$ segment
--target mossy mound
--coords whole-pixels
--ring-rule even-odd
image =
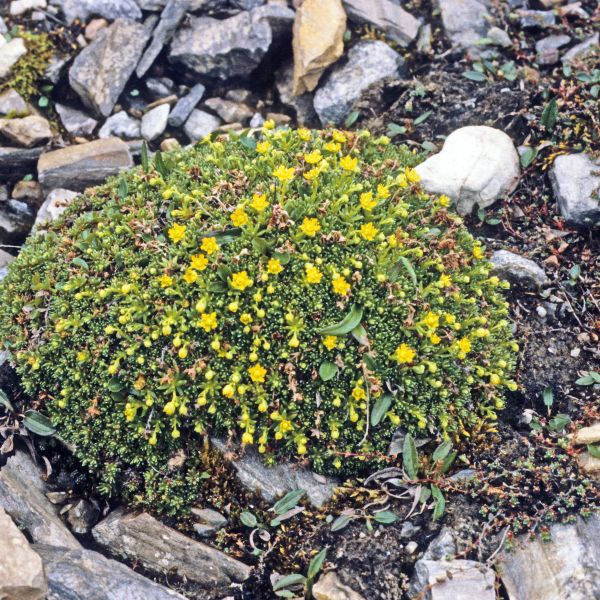
[[[0,334],[16,360],[25,387],[87,466],[101,474],[107,490],[119,480],[135,493],[151,483],[165,487],[159,497],[174,493],[175,481],[192,487],[198,483],[194,472],[165,477],[168,458],[181,451],[195,458],[203,435],[225,435],[254,446],[269,459],[285,456],[308,459],[321,472],[348,473],[385,452],[395,429],[452,440],[492,430],[505,388],[515,389],[511,376],[517,347],[510,335],[506,303],[481,246],[448,209],[449,199],[423,193],[413,167],[419,158],[408,150],[363,132],[271,130],[269,122],[257,140],[247,136],[212,137],[190,149],[160,156],[79,198],[47,234],[29,239],[2,286]]]

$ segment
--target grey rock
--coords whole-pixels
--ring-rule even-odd
[[[23,452],[18,452],[7,460],[7,462],[0,472],[0,504],[13,519],[21,529],[25,530],[35,542],[76,549],[80,547],[79,543],[68,530],[58,516],[56,507],[51,504],[45,496],[46,488],[38,468],[33,463],[30,457]]]
[[[422,26],[420,30],[416,45],[418,52],[425,54],[429,54],[432,50],[432,30],[431,25],[427,23]]]
[[[87,187],[103,183],[107,177],[115,175],[122,170],[133,166],[132,158],[126,143],[117,138],[110,138],[103,140],[98,140],[45,153],[40,156],[38,163],[38,178],[46,190],[68,187],[76,191],[82,191]]]
[[[251,449],[246,449],[243,456],[231,462],[236,471],[238,479],[249,490],[259,492],[265,501],[271,502],[291,491],[297,489],[304,489],[308,499],[312,505],[318,508],[332,498],[335,487],[338,483],[335,479],[318,475],[297,465],[287,464],[282,464],[272,467],[265,466],[260,459],[258,453]],[[223,441],[213,438],[212,442],[215,447],[222,452],[226,452],[227,446]]]
[[[0,79],[8,76],[12,68],[20,58],[26,54],[27,50],[24,42],[22,38],[14,38],[9,42],[5,41],[4,37],[0,36]]]
[[[432,156],[416,167],[421,179],[421,185],[428,192],[447,195],[456,205],[457,210],[461,215],[470,214],[476,205],[483,208],[491,205],[499,198],[512,190],[518,181],[520,173],[519,157],[511,139],[502,131],[486,126],[467,126],[455,130],[446,139],[441,152]]]
[[[139,62],[136,68],[136,74],[140,79],[145,74],[152,65],[164,46],[169,43],[183,18],[184,17],[189,4],[188,0],[169,0],[162,13],[158,24],[154,30],[149,44]]]
[[[392,40],[403,46],[408,46],[416,39],[419,31],[420,21],[401,7],[398,3],[388,0],[343,0],[343,5],[350,20],[360,25],[368,24],[374,26],[382,31]]]
[[[139,563],[149,570],[161,573],[173,572],[204,588],[210,588],[242,582],[249,577],[251,568],[212,547],[187,537],[161,523],[146,513],[135,514],[125,514],[120,510],[112,512],[92,530],[93,537],[98,544],[115,554]],[[155,543],[160,539],[160,544]]]
[[[498,27],[491,27],[487,33],[487,37],[491,40],[494,45],[505,48],[508,48],[512,46],[512,41],[510,37],[506,31]]]
[[[145,79],[145,85],[148,90],[154,99],[158,99],[169,96],[173,93],[174,83],[170,78],[164,77],[153,77]]]
[[[424,595],[424,600],[496,600],[494,571],[485,565],[476,561],[468,560],[436,561],[421,559],[415,563],[415,569],[409,590],[410,597],[416,597],[428,588]]]
[[[411,521],[403,521],[400,533],[400,537],[409,539],[415,536],[422,528],[419,526],[414,525]]]
[[[69,509],[66,514],[66,518],[73,532],[79,534],[87,534],[96,523],[100,513],[99,508],[91,502],[85,499],[80,499],[76,504]]]
[[[263,116],[259,113],[255,113],[252,117],[249,123],[249,127],[252,128],[257,128],[262,127],[265,122],[265,120]]]
[[[314,93],[306,93],[299,95],[293,95],[293,63],[290,61],[285,63],[275,72],[275,84],[282,103],[287,106],[293,108],[296,114],[296,119],[299,126],[307,126],[311,127],[318,124],[319,120],[314,107]]]
[[[533,261],[514,253],[503,250],[495,251],[491,258],[491,262],[494,266],[493,272],[500,277],[509,281],[519,287],[524,288],[535,289],[543,286],[549,283],[549,279],[542,268]]]
[[[242,88],[234,88],[228,90],[225,95],[225,99],[240,103],[249,103],[252,98],[252,93],[250,90]]]
[[[26,101],[13,89],[9,89],[0,94],[0,116],[20,116],[20,117],[29,115],[31,111],[30,107]]]
[[[205,86],[199,83],[192,88],[188,94],[179,99],[169,116],[168,121],[169,126],[179,128],[188,118],[195,107],[201,99],[205,91]]]
[[[6,33],[8,32],[8,28],[5,23],[3,18],[1,16],[0,18],[0,33]]]
[[[209,17],[189,17],[189,25],[178,28],[169,49],[168,60],[185,68],[192,74],[224,80],[236,77],[249,79],[271,48],[280,41],[285,33],[290,33],[295,13],[286,7],[279,5],[264,5],[249,11],[242,12],[230,18],[219,20]]]
[[[535,45],[537,54],[536,59],[539,65],[551,65],[557,63],[559,59],[559,48],[569,43],[571,39],[568,35],[562,34],[558,34],[545,37],[537,41]]]
[[[43,9],[47,7],[47,3],[46,0],[13,0],[10,4],[10,9],[9,11],[11,16],[18,16],[32,10],[41,8]]]
[[[198,109],[194,109],[185,123],[184,128],[184,132],[193,143],[200,140],[220,127],[221,121],[219,118],[208,113]]]
[[[423,556],[423,560],[436,561],[444,561],[452,559],[457,554],[457,546],[454,533],[449,527],[443,527],[439,534],[430,542]]]
[[[550,171],[550,178],[555,196],[561,213],[567,223],[581,227],[590,227],[600,224],[600,159],[593,160],[590,156],[584,153],[557,156]]]
[[[167,4],[168,0],[136,0],[138,5],[142,10],[147,11],[161,11]]]
[[[26,203],[19,200],[12,199],[0,206],[0,243],[11,244],[18,244],[22,243],[32,227],[34,219],[34,213]]]
[[[0,560],[0,598],[10,600],[41,600],[45,598],[48,590],[48,586],[41,558],[32,549],[25,537],[2,508],[0,506],[0,538],[2,542],[2,560]]]
[[[170,110],[170,106],[167,104],[162,104],[152,109],[143,115],[141,125],[141,131],[142,137],[148,141],[151,141],[157,138],[165,131]]]
[[[209,508],[192,507],[191,512],[192,516],[196,518],[201,523],[212,526],[217,529],[224,527],[227,523],[227,518],[219,512]]]
[[[454,46],[461,48],[473,48],[481,38],[485,37],[491,21],[489,9],[490,4],[488,0],[438,0],[444,29],[446,34]]]
[[[30,172],[35,166],[44,149],[40,147],[27,149],[11,147],[0,147],[0,175],[8,175],[15,176],[23,175]]]
[[[13,199],[22,201],[32,207],[38,208],[44,199],[42,187],[37,181],[30,181],[20,180],[14,187],[12,191],[11,196]]]
[[[579,516],[574,524],[554,524],[550,528],[551,543],[540,539],[530,540],[528,536],[523,536],[517,539],[512,551],[502,551],[497,567],[498,572],[511,600],[589,600],[600,597],[600,516],[594,515],[586,521]]]
[[[229,3],[232,7],[241,9],[242,10],[250,10],[256,8],[265,4],[267,0],[230,0]]]
[[[15,258],[14,256],[8,253],[3,250],[0,250],[0,282],[5,278],[8,272],[8,267]]]
[[[449,477],[453,481],[462,481],[470,479],[477,475],[477,471],[473,469],[463,469]]]
[[[250,119],[253,114],[253,110],[247,105],[220,98],[210,98],[205,101],[205,105],[212,110],[217,113],[220,118],[227,123],[240,122],[244,122]]]
[[[48,600],[184,600],[183,596],[144,577],[117,561],[109,559],[94,551],[82,549],[72,549],[36,544],[32,547],[42,558],[45,570],[48,576],[49,592]]]
[[[110,116],[105,122],[98,132],[98,137],[102,139],[115,136],[120,138],[129,139],[139,138],[141,134],[141,125],[140,121],[132,117],[123,110]]]
[[[600,32],[596,32],[575,46],[568,50],[562,58],[563,64],[568,64],[580,61],[583,61],[594,56],[600,56]]]
[[[134,0],[51,0],[51,3],[61,8],[65,16],[66,20],[70,23],[79,18],[84,23],[92,16],[99,16],[111,21],[121,18],[133,20],[140,20],[142,16],[140,8]]]
[[[32,115],[21,118],[0,119],[0,134],[13,143],[23,147],[30,147],[42,144],[52,138],[53,134],[48,121],[43,117],[36,115]]]
[[[555,25],[556,21],[556,17],[552,11],[548,11],[528,10],[523,9],[516,11],[520,18],[521,27],[526,28],[541,28],[543,29]]]
[[[405,72],[404,61],[400,55],[382,41],[359,41],[348,53],[348,60],[346,64],[334,68],[325,81],[316,92],[314,98],[314,107],[323,126],[330,124],[338,125],[343,122],[349,113],[355,101],[373,84],[387,78],[402,76]]]
[[[46,197],[44,202],[37,213],[34,225],[34,230],[43,230],[45,223],[56,221],[66,209],[74,198],[78,196],[78,192],[66,189],[57,188],[52,190]],[[51,497],[47,494],[51,502],[55,503]],[[59,492],[52,492],[52,494],[62,494]]]
[[[56,103],[55,107],[61,119],[62,124],[68,132],[75,136],[82,136],[91,135],[98,123],[99,122],[84,112],[62,104]]]
[[[335,571],[331,571],[322,574],[312,588],[312,594],[315,600],[366,600],[363,596],[356,592],[348,586],[342,583]]]
[[[56,505],[60,505],[66,503],[70,495],[65,491],[53,491],[48,493],[47,491],[46,496],[51,503]]]
[[[51,59],[46,69],[44,74],[44,78],[56,85],[62,77],[64,67],[69,61],[68,57],[63,57],[58,55],[54,55]]]
[[[96,114],[104,116],[109,115],[135,68],[148,39],[148,30],[144,25],[118,18],[110,27],[103,29],[92,43],[81,51],[74,61],[69,71],[69,83],[80,97],[85,105]]]

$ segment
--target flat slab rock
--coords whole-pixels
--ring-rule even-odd
[[[297,465],[283,464],[273,467],[265,466],[256,452],[248,449],[242,457],[232,461],[239,480],[249,490],[259,492],[265,501],[272,502],[290,491],[297,489],[304,489],[311,504],[318,508],[332,498],[335,488],[338,483],[336,479],[320,476]],[[220,451],[224,453],[227,449],[227,445],[222,440],[212,439],[212,444]]]
[[[46,497],[46,487],[39,470],[28,455],[23,452],[18,452],[10,458],[0,472],[0,505],[22,529],[26,531],[34,542],[75,549],[80,548],[80,544],[68,530],[58,515],[57,509]]]
[[[497,568],[500,577],[507,591],[510,600],[591,600],[600,597],[600,516],[595,515],[586,520],[580,518],[573,524],[555,524],[550,528],[551,542],[545,542],[538,538],[532,541],[522,538],[518,540],[513,550],[502,552]]]
[[[471,48],[475,46],[480,38],[484,38],[490,25],[489,0],[438,0],[442,20],[445,32],[452,44],[460,48]]]
[[[470,214],[475,206],[484,208],[493,204],[496,200],[514,189],[518,181],[520,173],[519,157],[510,137],[500,130],[486,126],[468,126],[457,129],[447,137],[440,153],[432,156],[416,167],[423,188],[429,192],[447,195],[456,205],[457,210],[461,215]]]
[[[35,543],[33,548],[41,558],[48,577],[49,589],[48,600],[184,600],[183,596],[138,574],[123,564],[90,550],[59,548]]]
[[[42,154],[38,162],[38,179],[45,189],[66,188],[76,191],[82,191],[87,187],[103,183],[107,178],[133,166],[133,162],[128,145],[118,138],[108,138],[71,146]]]
[[[120,510],[116,510],[92,529],[92,535],[98,544],[112,553],[127,559],[136,561],[149,570],[160,573],[174,573],[207,589],[230,586],[235,583],[241,583],[249,577],[251,568],[218,550],[210,546],[194,540],[165,525],[146,513],[136,514],[127,514]]]
[[[504,279],[506,279],[518,287],[529,288],[537,288],[547,284],[549,280],[543,269],[533,261],[514,253],[500,249],[492,254],[491,261],[494,266],[494,273]]]
[[[335,571],[331,571],[322,575],[314,585],[312,590],[312,594],[315,600],[365,600],[363,596],[341,582]]]

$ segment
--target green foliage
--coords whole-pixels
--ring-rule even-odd
[[[275,130],[266,127],[258,141],[243,134],[208,138],[193,148],[144,159],[144,165],[77,199],[46,235],[31,238],[11,267],[0,294],[0,334],[15,358],[25,389],[43,405],[61,437],[76,446],[80,460],[101,478],[108,465],[122,476],[111,474],[104,487],[142,501],[150,498],[168,509],[169,488],[184,502],[203,468],[193,461],[204,435],[230,435],[270,457],[308,457],[320,472],[350,473],[385,452],[396,428],[455,439],[492,430],[505,388],[517,388],[511,378],[517,346],[511,338],[506,303],[480,244],[464,229],[461,219],[447,211],[447,198],[430,196],[419,189],[414,153],[368,134]],[[183,470],[171,466],[173,456],[183,452],[188,458]]]

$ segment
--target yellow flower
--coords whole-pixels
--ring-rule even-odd
[[[196,271],[191,268],[188,268],[185,272],[184,277],[183,275],[184,280],[188,283],[193,283],[198,280],[198,275]]]
[[[297,130],[298,137],[303,141],[308,141],[310,138],[310,130],[303,128]]]
[[[256,147],[256,151],[261,154],[265,154],[269,151],[271,147],[271,143],[268,141],[262,141],[257,143]]]
[[[247,325],[251,323],[252,321],[252,316],[248,313],[244,313],[240,315],[240,322],[245,325]]]
[[[231,213],[230,218],[234,225],[234,226],[239,227],[244,225],[248,223],[249,218],[243,207],[239,206]]]
[[[343,276],[336,274],[332,280],[332,286],[335,293],[344,296],[348,294],[351,288],[350,284],[346,280]]]
[[[257,212],[262,212],[269,206],[269,202],[267,201],[266,194],[261,194],[255,193],[253,196],[252,202],[250,203],[250,207]]]
[[[295,170],[294,167],[287,168],[282,165],[278,166],[273,172],[273,176],[274,176],[282,182],[289,181],[293,179]]]
[[[207,333],[217,328],[217,315],[215,311],[211,313],[204,313],[201,315],[199,324],[201,328],[203,328]]]
[[[333,140],[339,143],[345,143],[347,138],[346,137],[342,132],[338,130],[334,130],[332,134]]]
[[[175,243],[177,243],[184,239],[186,232],[186,227],[187,226],[175,223],[168,231],[168,235],[171,240]]]
[[[248,372],[252,381],[256,383],[264,383],[267,370],[258,363],[248,368]]]
[[[371,223],[367,223],[362,225],[361,224],[360,233],[363,238],[368,241],[372,241],[378,233],[378,229]]]
[[[315,218],[305,217],[301,226],[300,225],[300,229],[306,236],[310,237],[314,237],[318,231],[320,231],[321,227],[319,221]]]
[[[322,159],[323,158],[321,153],[318,149],[310,153],[305,153],[304,156],[305,161],[309,164],[312,165],[318,164]]]
[[[267,130],[271,130],[275,128],[275,122],[273,119],[269,119],[265,121],[263,125],[263,128]]]
[[[336,347],[337,343],[337,338],[336,336],[328,335],[323,339],[323,343],[326,348],[331,351],[332,349]]]
[[[453,315],[449,313],[446,313],[444,317],[446,323],[451,325],[455,323],[456,321],[456,317]]]
[[[271,258],[268,262],[267,265],[267,269],[268,273],[273,274],[275,275],[280,273],[283,269],[283,267],[279,260],[275,258]]]
[[[173,281],[172,277],[171,277],[167,275],[163,275],[157,278],[162,288],[164,288],[168,287],[172,285]]]
[[[373,192],[365,192],[360,195],[360,204],[363,209],[367,211],[371,211],[377,204],[377,200],[373,199]]]
[[[340,158],[340,165],[343,170],[350,171],[355,171],[357,167],[358,161],[357,157],[352,157],[347,155]]]
[[[409,182],[414,183],[418,183],[421,179],[419,174],[418,174],[416,170],[407,167],[405,170],[406,177]]]
[[[430,342],[434,345],[438,345],[441,341],[441,338],[436,334],[434,333],[429,336],[429,338]]]
[[[396,350],[394,354],[394,358],[398,363],[404,364],[412,362],[416,355],[416,351],[406,344],[402,343]]]
[[[324,145],[324,148],[327,152],[336,153],[341,149],[341,145],[338,143],[331,141],[333,142],[329,142]]]
[[[172,400],[171,400],[163,407],[163,411],[168,415],[170,416],[174,414],[176,409],[176,403]]]
[[[426,326],[432,329],[436,329],[439,325],[439,315],[435,313],[430,311],[426,315],[422,321]]]
[[[306,276],[305,278],[307,283],[312,284],[316,284],[320,283],[323,275],[321,271],[315,266],[311,264],[305,266],[306,272]]]
[[[354,388],[352,392],[352,397],[353,395],[354,400],[358,401],[362,400],[366,398],[366,393],[363,387],[357,384]]]
[[[467,353],[471,350],[471,343],[469,339],[465,337],[464,337],[458,342],[458,346],[461,352],[466,354]]]
[[[484,253],[482,247],[479,245],[475,245],[473,248],[472,253],[473,257],[477,259],[481,259],[484,257]]]
[[[253,283],[252,279],[248,275],[245,270],[240,272],[232,274],[232,277],[230,281],[232,288],[242,291],[251,286]]]
[[[232,398],[235,394],[235,390],[234,386],[230,384],[226,384],[222,389],[221,391],[222,395],[228,398]]]
[[[451,277],[446,274],[442,274],[439,279],[438,283],[440,287],[445,288],[450,287],[452,281]]]
[[[310,170],[304,173],[303,176],[307,181],[312,181],[318,177],[319,176],[321,172],[321,168],[317,166]]]
[[[385,186],[381,184],[379,184],[377,188],[377,194],[379,198],[384,199],[388,198],[391,195],[388,188]]]
[[[245,444],[253,444],[253,438],[252,434],[248,432],[244,432],[242,436],[242,443]]]
[[[201,248],[208,256],[218,251],[219,247],[217,240],[213,237],[204,237],[201,244]]]
[[[449,197],[445,195],[441,195],[438,199],[438,204],[443,207],[447,207],[450,205],[451,201]]]
[[[191,268],[196,270],[201,271],[205,270],[208,264],[208,258],[203,254],[199,254],[191,256]]]

